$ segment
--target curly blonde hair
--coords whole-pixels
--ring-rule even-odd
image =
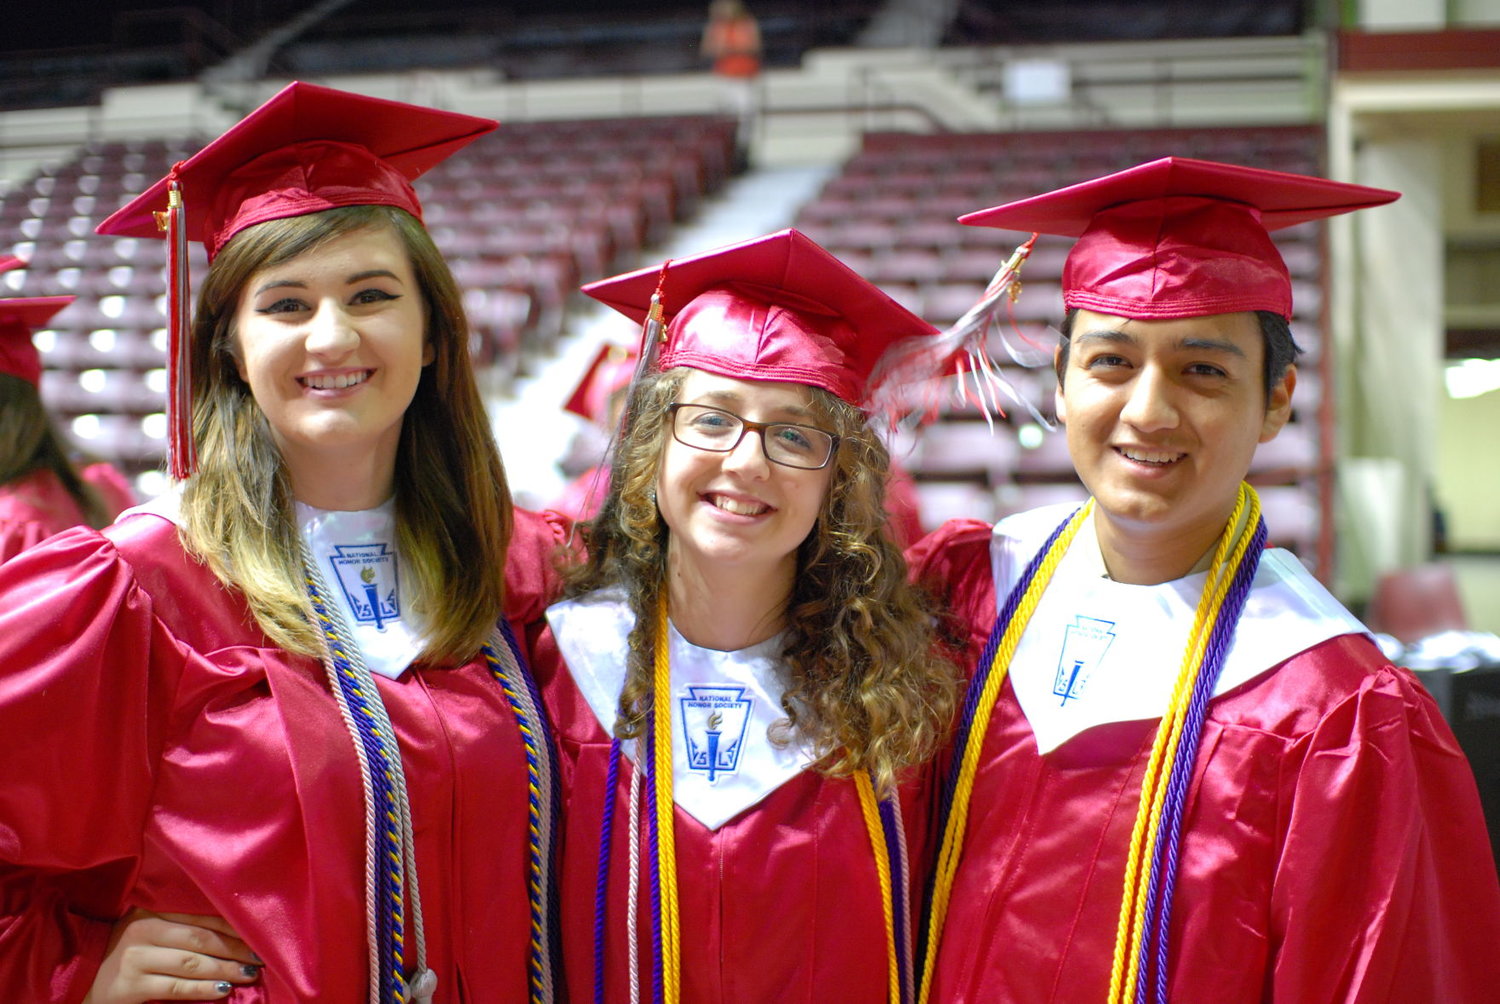
[[[859,410],[826,391],[811,387],[815,415],[840,438],[830,486],[813,531],[799,547],[782,656],[791,673],[781,703],[786,719],[773,730],[772,740],[784,744],[799,740],[810,752],[819,770],[834,777],[868,770],[882,792],[894,786],[898,772],[930,757],[946,734],[955,709],[957,673],[935,642],[933,607],[927,597],[908,583],[904,558],[886,530],[884,495],[890,463],[887,451]],[[657,509],[654,487],[670,431],[667,413],[690,369],[678,368],[646,378],[633,393],[613,460],[610,491],[596,518],[585,526],[589,561],[566,574],[569,596],[618,585],[635,615],[614,733],[622,739],[641,735],[651,704],[656,612],[666,577],[668,530]]]

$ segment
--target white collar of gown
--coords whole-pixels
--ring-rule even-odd
[[[389,501],[366,511],[328,511],[296,502],[296,518],[299,530],[351,632],[370,672],[392,679],[399,678],[422,650],[422,640],[410,623],[407,594],[401,583],[395,543],[394,501]],[[156,515],[181,526],[180,485],[157,498],[121,513],[118,519],[141,513]]]
[[[1199,572],[1161,585],[1132,585],[1108,579],[1092,523],[1082,526],[1055,571],[1019,643],[1009,671],[1010,683],[1033,731],[1039,752],[1047,753],[1087,729],[1104,724],[1159,719],[1169,703],[1207,572]],[[1265,550],[1213,694],[1220,695],[1329,638],[1368,631],[1287,550]],[[1021,513],[998,522],[992,530],[991,559],[999,611],[1022,572],[1052,532],[1076,507],[1067,503]]]
[[[771,742],[767,731],[784,717],[780,702],[784,690],[781,635],[738,651],[721,651],[694,646],[669,625],[673,791],[675,804],[712,831],[756,804],[807,767],[809,759],[796,742],[782,748]],[[611,587],[552,605],[546,617],[574,680],[606,734],[612,734],[624,677],[628,638],[636,620],[621,589]],[[622,744],[630,759],[636,759],[637,743]]]

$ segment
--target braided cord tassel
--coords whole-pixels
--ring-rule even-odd
[[[1162,810],[1168,787],[1168,773],[1162,764],[1173,764],[1183,735],[1187,705],[1201,671],[1210,633],[1218,620],[1235,570],[1230,558],[1243,559],[1247,537],[1235,548],[1235,530],[1249,502],[1248,486],[1242,485],[1232,514],[1218,542],[1202,592],[1169,705],[1158,726],[1143,779],[1140,802],[1129,845],[1109,993],[1110,1004],[1136,1000],[1144,933],[1150,927],[1149,898]]]
[[[503,691],[515,716],[525,749],[528,785],[528,893],[530,916],[530,949],[528,967],[529,998],[535,1004],[544,1004],[555,999],[554,969],[555,965],[553,919],[554,873],[556,774],[550,734],[514,637],[504,620],[498,625],[498,638],[494,637],[482,648],[491,673]]]
[[[323,598],[324,588],[313,564],[305,561],[305,582],[314,616],[326,646],[325,668],[339,709],[354,742],[366,802],[366,890],[371,1004],[405,1003],[402,856],[399,810],[395,806],[391,763],[367,694],[355,670],[336,617]]]
[[[929,902],[919,1001],[928,1002],[935,959],[962,851],[970,801],[980,753],[998,694],[1021,636],[1061,558],[1092,511],[1091,499],[1057,528],[1023,573],[999,615],[980,667],[969,685],[956,745],[962,751],[945,789],[940,814],[942,834]]]

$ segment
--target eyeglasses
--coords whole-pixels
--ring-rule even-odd
[[[750,421],[722,409],[701,405],[678,402],[668,406],[674,438],[684,445],[705,451],[726,453],[735,449],[747,431],[759,434],[764,456],[771,462],[798,469],[821,469],[829,463],[840,437],[814,427],[789,423],[762,423]]]

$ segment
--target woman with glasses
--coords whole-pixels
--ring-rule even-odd
[[[549,632],[537,645],[538,677],[555,716],[565,776],[565,858],[561,886],[565,967],[573,999],[690,1001],[899,1000],[908,988],[912,903],[920,895],[926,779],[920,767],[944,734],[953,708],[953,669],[934,653],[928,607],[906,584],[903,560],[886,534],[883,495],[889,459],[861,408],[870,371],[887,343],[933,331],[803,235],[783,232],[592,284],[585,291],[647,326],[647,364],[631,395],[613,459],[610,493],[586,534],[589,561],[571,575],[569,598],[548,609]]]

